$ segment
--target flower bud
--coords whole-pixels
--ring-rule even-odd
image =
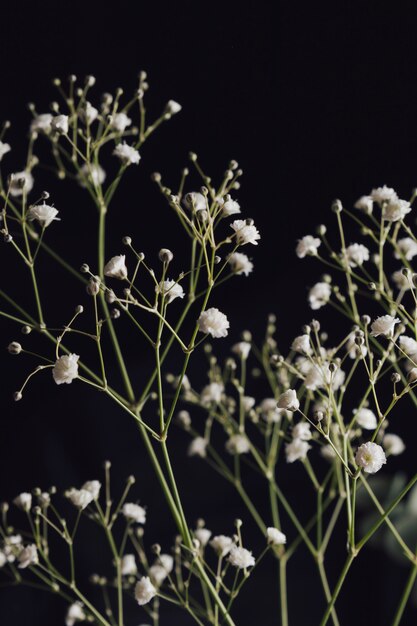
[[[97,281],[96,277],[92,277],[89,281],[86,287],[86,289],[87,293],[91,296],[95,296],[99,293],[100,289],[100,283],[101,282]]]
[[[27,335],[31,333],[32,329],[30,326],[26,325],[24,326],[23,326],[21,330],[22,334]]]
[[[21,392],[19,391],[18,391],[13,394],[14,401],[20,401],[22,398],[23,397]]]
[[[401,376],[396,372],[391,375],[391,382],[395,384],[399,383],[401,380]]]
[[[170,263],[173,259],[173,254],[171,250],[164,248],[162,248],[159,252],[158,256],[161,262],[166,263]]]
[[[341,201],[339,199],[335,199],[332,203],[331,208],[333,212],[338,213],[342,212],[343,209]]]
[[[124,238],[123,236],[122,243],[125,245],[130,246],[132,242],[132,240],[130,236],[125,236]]]
[[[21,350],[22,352],[22,347],[20,343],[14,341],[9,344],[7,349],[10,354],[15,355],[20,354]]]
[[[118,319],[120,316],[120,310],[118,309],[112,309],[111,314],[111,318],[114,319]]]
[[[88,273],[90,270],[90,269],[88,265],[89,264],[83,263],[80,268],[80,272],[84,273]]]

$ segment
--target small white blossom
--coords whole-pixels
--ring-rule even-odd
[[[401,349],[408,357],[414,361],[417,361],[417,341],[414,339],[405,335],[399,336],[399,345]]]
[[[94,500],[98,500],[100,492],[101,487],[101,483],[97,480],[91,480],[93,481],[89,481],[85,482],[82,486],[82,489],[85,490],[89,491],[92,495]]]
[[[377,337],[381,335],[388,337],[393,337],[395,324],[399,323],[400,319],[389,315],[385,315],[377,318],[371,325],[371,336]]]
[[[364,262],[369,260],[370,256],[368,248],[361,244],[355,243],[350,245],[346,249],[346,256],[349,266],[352,267],[361,266]]]
[[[292,463],[298,460],[302,460],[306,458],[308,451],[311,447],[307,442],[300,439],[293,439],[293,441],[285,445],[285,449],[286,459],[287,463]]]
[[[401,291],[406,291],[411,289],[412,288],[412,284],[410,279],[408,275],[409,274],[405,275],[402,270],[396,270],[392,275],[392,279],[395,284],[396,288]]]
[[[246,220],[236,220],[229,226],[234,230],[236,234],[236,240],[239,245],[244,245],[249,244],[258,245],[257,241],[261,238],[258,230],[252,223],[248,224]]]
[[[268,527],[267,530],[267,538],[268,544],[273,545],[284,545],[286,542],[286,535],[280,530],[274,527]]]
[[[35,116],[30,125],[30,129],[31,133],[36,132],[40,132],[49,133],[51,129],[51,124],[53,116],[49,112],[44,114],[40,114]]]
[[[166,302],[170,303],[177,298],[183,298],[185,294],[183,288],[180,284],[173,280],[166,280],[160,282],[155,288],[156,292],[164,296]]]
[[[52,371],[53,378],[56,384],[69,384],[78,377],[78,365],[79,355],[73,354],[63,355],[57,359],[53,368]]]
[[[400,252],[395,252],[394,256],[398,259],[401,258],[401,253],[405,258],[407,260],[412,260],[417,254],[417,242],[410,237],[405,237],[397,241],[397,246]]]
[[[117,157],[125,165],[138,164],[141,158],[139,153],[134,147],[129,145],[125,142],[118,144],[113,151],[113,155]]]
[[[37,496],[38,501],[39,505],[43,508],[47,508],[50,504],[51,500],[50,494],[47,492],[42,492],[41,494]]]
[[[200,546],[205,547],[208,543],[212,534],[212,533],[209,529],[205,528],[198,528],[194,530],[194,534],[195,538],[199,541]]]
[[[241,569],[246,569],[255,565],[255,559],[250,551],[242,547],[233,546],[230,551],[228,558],[228,560],[232,566]]]
[[[266,422],[271,423],[278,423],[281,418],[282,410],[278,408],[276,398],[264,398],[260,404],[260,410],[263,418]]]
[[[226,217],[230,216],[234,214],[238,214],[241,212],[239,203],[237,201],[233,200],[229,197],[221,204],[222,210],[222,214]]]
[[[7,143],[0,141],[0,162],[5,154],[7,154],[11,149],[10,145]]]
[[[166,105],[165,110],[166,114],[171,115],[177,114],[178,113],[182,110],[182,106],[177,102],[173,100],[169,100]]]
[[[20,494],[13,500],[13,502],[17,507],[26,512],[29,512],[31,508],[32,504],[32,496],[29,492],[24,492]]]
[[[291,346],[291,350],[306,355],[312,354],[312,349],[309,335],[305,334],[300,336],[299,336],[294,339]]]
[[[223,535],[219,535],[214,537],[210,542],[210,545],[214,550],[219,557],[223,557],[227,555],[230,551],[234,544],[233,539],[230,537]]]
[[[156,562],[160,564],[165,570],[168,574],[172,572],[174,567],[174,558],[169,554],[160,554],[158,557]]]
[[[295,390],[289,389],[282,394],[278,400],[277,406],[279,408],[291,411],[295,411],[299,409],[300,404]]]
[[[365,472],[373,474],[381,469],[382,465],[386,463],[386,457],[383,448],[379,445],[373,442],[366,442],[359,447],[355,456],[355,460],[358,466],[364,469]]]
[[[382,218],[387,221],[392,222],[396,222],[402,220],[411,210],[411,206],[409,202],[404,200],[396,199],[390,201],[383,205]]]
[[[240,357],[245,360],[248,358],[251,348],[251,344],[248,342],[243,341],[236,344],[232,347],[232,352]]]
[[[201,313],[198,319],[198,327],[200,331],[206,334],[210,334],[214,338],[221,338],[227,336],[230,325],[226,315],[214,307],[212,307]]]
[[[208,441],[203,437],[198,436],[194,438],[191,442],[188,448],[187,452],[188,456],[198,456],[204,458],[207,454],[206,447],[207,449]]]
[[[361,356],[364,357],[367,355],[367,349],[366,345],[359,346],[356,342],[356,336],[353,331],[349,336],[346,345],[346,349],[350,358],[355,359]]]
[[[94,496],[92,492],[86,489],[77,489],[73,488],[68,490],[65,495],[76,508],[83,510],[94,500]]]
[[[307,369],[307,373],[304,382],[306,388],[313,391],[317,389],[326,387],[326,386],[331,385],[332,389],[335,390],[339,389],[345,380],[345,372],[339,368],[335,372],[331,370],[328,363],[322,364],[324,365],[307,363],[306,365]]]
[[[80,602],[75,602],[69,606],[66,616],[65,621],[65,626],[73,626],[78,621],[83,621],[86,619],[86,615],[84,611],[83,606]]]
[[[364,429],[370,430],[374,430],[377,426],[378,423],[377,418],[373,412],[369,409],[364,407],[354,412],[355,420],[357,425]]]
[[[131,576],[129,575],[135,576],[137,573],[137,567],[135,558],[135,554],[125,554],[122,559],[121,564],[121,572],[122,576]]]
[[[300,258],[304,258],[307,256],[313,256],[317,255],[317,251],[321,243],[321,239],[317,238],[310,235],[307,235],[298,241],[296,248],[296,255]]]
[[[67,115],[56,115],[58,116],[54,116],[51,122],[51,129],[58,132],[62,134],[66,134],[68,133],[69,125],[69,119]]]
[[[406,447],[402,438],[395,434],[389,433],[384,436],[382,443],[384,448],[387,455],[391,455],[395,456],[403,453]]]
[[[253,408],[256,402],[255,398],[248,396],[243,396],[242,398],[242,402],[244,410],[247,413]]]
[[[202,391],[200,395],[200,401],[203,406],[209,406],[213,402],[217,404],[221,402],[224,389],[223,383],[216,382],[212,382],[205,386]]]
[[[238,455],[250,452],[250,447],[249,442],[246,436],[241,434],[233,434],[228,440],[225,445],[227,452],[233,455]]]
[[[115,278],[120,280],[124,280],[128,277],[128,272],[127,267],[125,261],[125,255],[118,255],[111,258],[107,263],[104,268],[104,272],[105,276]]]
[[[384,186],[372,190],[370,195],[372,199],[376,202],[381,205],[386,202],[393,200],[394,201],[399,198],[393,188],[390,188],[385,185]]]
[[[238,252],[233,252],[228,258],[228,262],[230,265],[233,272],[237,275],[243,274],[247,277],[253,270],[253,264],[245,254]]]
[[[125,503],[122,508],[122,513],[127,520],[132,522],[141,524],[145,524],[146,520],[146,510],[141,506],[137,504],[133,503]]]
[[[324,282],[319,282],[314,285],[310,290],[308,295],[308,299],[310,306],[313,310],[317,310],[325,305],[329,301],[331,294],[331,287],[328,283]]]
[[[202,194],[198,192],[189,192],[184,196],[184,200],[183,202],[186,208],[192,211],[200,211],[207,210],[208,208],[206,197]]]
[[[304,421],[300,422],[293,426],[292,431],[292,439],[300,439],[304,441],[311,440],[312,436],[310,429],[310,424]]]
[[[97,187],[102,184],[103,184],[106,178],[106,174],[104,170],[100,165],[92,164],[85,163],[82,167],[79,173],[79,181],[82,187],[85,187],[87,182],[93,184],[93,186]]]
[[[19,561],[18,568],[20,569],[24,569],[32,565],[35,565],[39,563],[37,548],[34,544],[30,544],[23,549],[18,556],[18,563]]]
[[[110,124],[111,129],[115,130],[116,132],[121,133],[125,131],[127,127],[131,125],[131,120],[124,112],[120,112],[113,116],[112,117]]]
[[[45,203],[40,204],[42,205],[36,205],[29,208],[27,215],[27,220],[32,221],[37,220],[42,227],[45,228],[49,226],[55,220],[59,221],[61,219],[55,216],[59,213],[57,209]]]
[[[140,606],[144,605],[150,602],[155,596],[157,592],[149,577],[143,577],[136,583],[135,590],[135,598],[137,602]]]
[[[372,196],[361,196],[356,202],[353,207],[363,211],[367,214],[371,214],[373,209],[373,200]]]
[[[79,112],[81,117],[86,123],[88,125],[92,124],[97,118],[99,113],[97,109],[88,101],[85,104],[85,108]]]
[[[23,195],[23,190],[27,194],[32,190],[34,183],[34,179],[31,173],[28,171],[23,170],[23,171],[13,173],[10,177],[10,183],[9,187],[10,195],[14,197],[18,197]]]

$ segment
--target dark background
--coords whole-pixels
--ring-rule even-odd
[[[167,183],[174,185],[191,149],[198,153],[205,168],[213,177],[221,175],[230,157],[238,160],[245,174],[237,196],[246,216],[253,216],[263,237],[257,249],[251,249],[256,271],[248,280],[238,279],[216,298],[231,320],[231,341],[247,326],[261,334],[268,311],[278,314],[278,336],[284,348],[303,323],[312,318],[306,304],[306,288],[317,280],[321,270],[311,262],[298,262],[293,252],[297,238],[312,231],[317,224],[333,219],[328,207],[335,196],[348,205],[375,186],[389,184],[404,198],[417,183],[416,154],[417,142],[416,13],[414,1],[382,8],[379,2],[280,2],[170,3],[119,2],[110,6],[93,2],[27,3],[2,6],[0,48],[1,70],[0,118],[13,121],[8,139],[14,150],[2,162],[4,172],[23,167],[24,149],[19,153],[19,143],[26,135],[30,116],[24,105],[33,100],[43,112],[55,95],[49,79],[58,76],[94,74],[97,78],[96,94],[123,86],[127,94],[135,89],[138,70],[147,70],[150,84],[148,107],[156,116],[170,97],[182,103],[183,111],[157,133],[143,151],[140,169],[128,173],[110,219],[109,255],[120,253],[120,237],[129,233],[154,263],[159,246],[180,247],[179,231],[148,175],[156,169],[162,172]],[[22,490],[54,484],[60,489],[99,476],[99,464],[106,458],[113,459],[115,486],[132,472],[138,477],[134,495],[149,507],[149,539],[169,547],[173,531],[130,419],[91,392],[74,393],[74,387],[59,389],[40,377],[17,406],[10,397],[32,365],[24,359],[13,360],[5,352],[2,356],[0,474],[1,498],[9,500]],[[406,570],[398,570],[380,553],[374,553],[364,579],[353,581],[351,589],[369,600],[369,609],[340,596],[340,608],[346,624],[388,623]],[[38,190],[46,186],[66,220],[55,225],[51,234],[78,266],[83,261],[94,263],[95,254],[91,240],[95,217],[86,195],[39,173]],[[230,533],[234,517],[248,518],[225,484],[213,487],[211,471],[195,460],[180,465],[179,479],[190,515],[203,516],[215,533]],[[23,590],[0,590],[1,623],[10,626],[48,626],[63,623],[64,605],[59,601]],[[258,582],[249,583],[235,613],[238,626],[279,624],[275,564],[270,561],[260,569]],[[322,591],[312,581],[311,559],[303,553],[291,563],[290,624],[318,624]],[[87,299],[76,283],[65,286],[60,273],[48,261],[44,266],[49,281],[43,296],[50,304],[50,316],[58,326],[67,321],[74,305]],[[1,247],[1,283],[24,299],[29,299],[28,284],[11,266],[11,252]],[[129,359],[138,381],[148,361],[139,349]],[[262,544],[249,519],[244,529],[248,544],[258,553]],[[87,553],[97,558],[97,572],[105,570],[104,557],[87,534]],[[2,345],[20,336],[16,326],[2,321]],[[173,437],[174,458],[183,459],[187,440],[178,432]],[[333,582],[343,557],[343,536],[335,557],[328,565]],[[292,466],[287,489],[296,489],[303,476]],[[131,626],[147,619],[132,606]],[[174,614],[161,624],[189,624]],[[404,458],[410,468],[414,455],[411,444]],[[413,623],[416,614],[408,612],[403,623]],[[259,505],[262,510],[264,495],[259,493]],[[393,468],[405,462],[393,460]]]

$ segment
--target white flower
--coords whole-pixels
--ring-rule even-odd
[[[236,234],[236,240],[239,245],[245,245],[249,243],[254,245],[258,245],[256,241],[260,239],[260,235],[258,230],[250,220],[236,220],[229,226],[234,230]]]
[[[300,439],[304,441],[311,440],[312,436],[310,429],[310,423],[303,421],[305,422],[300,422],[293,426],[292,431],[292,439]]]
[[[277,406],[279,408],[291,411],[295,411],[299,409],[300,404],[295,390],[289,389],[282,394],[278,400]]]
[[[52,371],[53,378],[56,384],[70,384],[73,380],[77,378],[78,374],[78,365],[79,355],[73,354],[63,355],[57,359],[53,368]]]
[[[151,581],[156,587],[160,587],[166,578],[168,574],[163,566],[158,564],[153,564],[149,569],[149,576]]]
[[[30,132],[40,132],[49,133],[51,129],[51,124],[53,116],[49,112],[44,114],[40,114],[34,117],[35,118],[31,121],[30,128]]]
[[[357,424],[362,428],[369,430],[373,430],[377,427],[378,421],[377,423],[377,418],[371,410],[367,408],[362,408],[359,410],[354,412],[355,420]]]
[[[223,535],[219,535],[214,537],[210,542],[210,545],[214,550],[219,557],[223,557],[227,555],[230,551],[234,543],[232,538],[228,536]]]
[[[203,437],[198,436],[194,438],[189,445],[187,452],[188,456],[199,456],[203,458],[206,457],[207,453],[206,449],[209,442]]]
[[[119,279],[120,280],[124,280],[128,277],[128,272],[127,267],[125,261],[125,255],[118,255],[111,258],[107,263],[104,268],[104,272],[105,276]]]
[[[286,459],[287,463],[292,463],[298,460],[302,460],[306,458],[308,451],[311,447],[307,442],[300,439],[293,439],[293,441],[285,445],[285,449]]]
[[[137,573],[137,567],[134,554],[127,554],[123,556],[121,563],[121,572],[122,576],[128,576],[133,575],[134,577]]]
[[[328,283],[324,282],[319,282],[314,285],[310,290],[308,295],[308,299],[310,306],[313,310],[317,310],[323,306],[329,301],[331,294],[331,287]]]
[[[249,342],[243,341],[236,344],[232,347],[232,352],[240,357],[245,360],[248,358],[251,349],[251,345]]]
[[[262,416],[266,422],[271,423],[275,423],[279,422],[281,418],[282,410],[278,408],[276,398],[264,398],[260,404],[260,409]]]
[[[137,504],[133,503],[125,503],[122,508],[122,513],[127,520],[132,522],[141,524],[145,524],[146,520],[146,510],[141,506]]]
[[[208,209],[207,201],[204,195],[198,192],[189,192],[184,196],[184,200],[183,202],[186,208],[192,211],[202,211]]]
[[[365,472],[373,474],[381,469],[382,465],[386,463],[386,457],[383,448],[379,445],[373,442],[365,442],[358,449],[355,456],[355,460],[358,466],[364,469]]]
[[[97,119],[99,111],[88,101],[85,103],[85,107],[80,113],[81,118],[89,125]]]
[[[89,491],[92,495],[94,500],[98,500],[100,492],[101,487],[101,483],[97,480],[91,480],[93,481],[89,481],[85,482],[82,486],[82,489],[85,490]]]
[[[13,500],[13,502],[17,507],[26,512],[29,512],[31,508],[32,504],[32,496],[29,492],[24,492],[20,494]]]
[[[385,315],[377,318],[371,325],[371,336],[377,337],[381,335],[388,337],[392,337],[394,333],[394,328],[396,324],[400,322],[400,318],[395,318],[389,315]]]
[[[194,530],[194,535],[199,542],[200,546],[205,547],[208,543],[212,534],[212,533],[209,529],[205,528],[198,528]]]
[[[198,319],[198,329],[205,334],[209,334],[214,338],[221,338],[227,336],[230,325],[226,315],[214,307],[212,307],[201,313]]]
[[[371,214],[373,209],[373,200],[372,196],[361,196],[356,202],[353,207],[363,211],[368,214]]]
[[[213,402],[219,404],[221,401],[224,390],[224,386],[223,383],[216,382],[212,382],[205,386],[202,391],[200,397],[201,404],[204,406],[209,406]]]
[[[407,260],[412,260],[417,254],[417,242],[410,237],[405,237],[397,241],[397,247],[399,248],[399,252],[395,252],[394,256],[398,259],[401,258],[401,253],[405,258]]]
[[[386,185],[372,190],[370,197],[376,202],[381,205],[385,202],[398,199],[398,197],[394,189],[387,187]]]
[[[268,527],[267,530],[267,538],[268,544],[273,545],[284,545],[286,542],[286,535],[281,531],[278,529],[274,527]]]
[[[350,358],[355,359],[360,356],[365,357],[367,354],[367,349],[366,345],[360,345],[362,346],[357,345],[355,332],[352,332],[349,336],[346,345],[346,349]]]
[[[42,227],[45,228],[50,225],[53,221],[61,219],[56,217],[58,213],[57,209],[49,205],[44,202],[43,204],[30,207],[27,214],[27,220],[32,221],[37,220]]]
[[[92,492],[86,489],[79,489],[72,488],[66,492],[66,496],[74,506],[81,510],[83,510],[94,500],[94,496]]]
[[[317,238],[310,235],[307,235],[298,241],[296,248],[296,254],[299,258],[303,258],[307,256],[312,256],[317,255],[317,251],[321,243],[321,239]]]
[[[11,196],[16,197],[23,195],[23,189],[27,195],[32,190],[34,183],[34,179],[31,173],[28,171],[23,170],[23,171],[13,173],[10,177],[9,191]]]
[[[408,276],[408,272],[406,276],[402,270],[396,270],[392,275],[392,279],[398,289],[404,291],[408,290],[412,288],[412,284],[411,281]]]
[[[165,113],[169,115],[173,115],[178,113],[182,110],[182,106],[177,102],[173,100],[169,100],[166,105],[165,109]]]
[[[243,396],[242,398],[242,402],[244,410],[247,414],[254,406],[256,401],[255,398],[248,396]]]
[[[395,434],[388,433],[384,437],[382,443],[384,448],[387,455],[391,455],[395,456],[403,453],[406,447],[402,438]]]
[[[241,212],[239,203],[237,201],[233,200],[228,196],[225,201],[221,204],[223,216],[227,217],[232,215],[234,214],[238,214]]]
[[[164,296],[166,302],[170,303],[178,297],[182,299],[185,294],[183,288],[180,284],[173,280],[166,280],[160,282],[158,286],[155,287],[155,291],[160,294]]]
[[[394,199],[383,205],[382,218],[387,221],[394,222],[402,220],[411,210],[411,204],[407,201],[398,199]]]
[[[241,434],[233,434],[228,440],[225,445],[227,452],[234,455],[235,454],[239,455],[246,453],[250,451],[250,447],[249,442],[246,436]]]
[[[58,116],[54,116],[51,122],[51,126],[52,130],[56,131],[62,134],[66,134],[68,133],[69,125],[69,119],[67,115],[56,115]]]
[[[399,343],[400,347],[407,356],[415,362],[417,359],[417,341],[414,339],[405,335],[399,336]]]
[[[30,544],[23,549],[18,556],[18,561],[19,563],[18,568],[23,569],[28,567],[39,563],[38,553],[35,544]]]
[[[66,616],[65,621],[66,626],[73,626],[78,621],[83,621],[86,619],[86,615],[83,609],[83,605],[79,602],[75,602],[69,606]]]
[[[155,596],[157,592],[149,577],[143,577],[136,583],[135,590],[135,598],[137,602],[140,606],[144,605],[150,602]]]
[[[303,354],[308,355],[312,353],[312,348],[310,343],[310,339],[309,335],[306,334],[299,336],[294,339],[291,346],[291,350]]]
[[[245,254],[237,252],[233,252],[228,258],[228,262],[231,266],[232,271],[237,275],[243,274],[247,277],[253,270],[253,264]]]
[[[9,152],[11,149],[10,145],[1,141],[0,142],[0,162],[5,154]]]
[[[117,132],[120,133],[124,132],[127,127],[131,125],[131,120],[124,112],[120,112],[113,116],[110,123],[110,127]]]
[[[255,560],[250,551],[242,547],[233,546],[230,551],[228,559],[231,565],[239,569],[247,569],[247,568],[255,565]]]
[[[370,256],[368,248],[361,244],[355,243],[350,245],[346,249],[346,256],[349,266],[352,267],[360,266],[366,261],[368,261]]]
[[[125,165],[138,164],[141,158],[139,153],[134,147],[129,145],[125,142],[118,144],[113,151],[113,155],[117,157]]]
[[[100,165],[86,163],[82,167],[79,173],[79,181],[82,187],[85,187],[87,182],[92,183],[96,187],[104,183],[106,177],[106,173]]]

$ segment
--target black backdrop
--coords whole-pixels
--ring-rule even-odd
[[[6,163],[14,170],[22,166],[18,140],[26,135],[29,116],[24,104],[34,99],[43,111],[55,96],[49,80],[55,76],[95,74],[98,92],[122,86],[133,91],[139,69],[148,71],[150,85],[149,106],[158,112],[169,97],[181,102],[184,110],[147,145],[139,170],[127,178],[111,221],[113,253],[117,253],[118,240],[127,233],[140,240],[152,257],[162,244],[176,249],[176,235],[168,218],[155,218],[156,211],[167,211],[148,176],[155,169],[174,179],[191,149],[197,151],[207,171],[219,176],[230,158],[236,158],[245,172],[239,198],[246,214],[254,217],[263,237],[254,255],[256,271],[250,279],[239,281],[221,294],[222,307],[230,316],[233,340],[248,325],[260,334],[268,311],[278,313],[278,335],[284,346],[311,316],[305,303],[306,289],[320,272],[312,263],[299,263],[293,254],[296,239],[330,218],[329,205],[337,195],[349,206],[360,195],[385,182],[405,197],[417,183],[416,160],[417,140],[415,2],[382,8],[378,2],[333,2],[330,8],[323,3],[296,2],[196,3],[150,3],[121,1],[111,5],[88,2],[31,2],[2,6],[0,47],[1,79],[0,118],[13,121],[9,139],[14,148]],[[133,428],[127,418],[89,392],[78,398],[71,389],[53,388],[48,380],[39,380],[17,406],[10,397],[20,384],[27,364],[1,353],[1,441],[0,466],[1,499],[9,499],[22,490],[54,483],[60,488],[98,476],[100,463],[107,457],[113,460],[115,482],[133,472],[139,480],[135,494],[150,507],[149,539],[169,546],[171,532]],[[199,462],[192,466],[182,463],[178,478],[186,493],[186,506],[202,515],[217,533],[230,531],[225,522],[245,514],[226,486],[212,488],[211,473]],[[346,624],[386,623],[386,611],[392,611],[403,574],[376,553],[357,590],[366,586],[375,606],[365,609],[341,597]],[[25,590],[0,590],[0,623],[9,626],[46,626],[64,623],[62,602]],[[78,216],[76,228],[69,233],[62,221],[53,232],[75,263],[93,259],[89,238],[94,218],[81,192],[63,192],[55,181],[47,184],[57,205]],[[239,626],[278,624],[274,565],[264,565],[258,584],[249,585],[235,617]],[[311,565],[305,556],[295,559],[290,574],[298,581],[290,597],[292,624],[308,623],[302,617],[304,604],[311,603],[310,625],[319,622]],[[73,285],[64,290],[59,272],[45,264],[49,282],[51,315],[59,324],[71,306],[84,298]],[[26,298],[27,283],[9,269],[9,252],[1,248],[1,281]],[[1,322],[2,345],[19,336],[13,325]],[[180,436],[174,443],[174,455],[180,462],[186,445]],[[104,566],[92,540],[85,552],[97,558],[97,570]],[[131,364],[139,374],[144,360],[139,354]],[[288,487],[296,489],[299,475],[295,469]],[[414,454],[411,444],[404,458],[411,466]],[[341,561],[329,564],[331,577],[336,574]],[[249,529],[247,535],[255,549],[261,547]],[[161,625],[180,623],[169,615]],[[411,611],[403,623],[414,623]]]

